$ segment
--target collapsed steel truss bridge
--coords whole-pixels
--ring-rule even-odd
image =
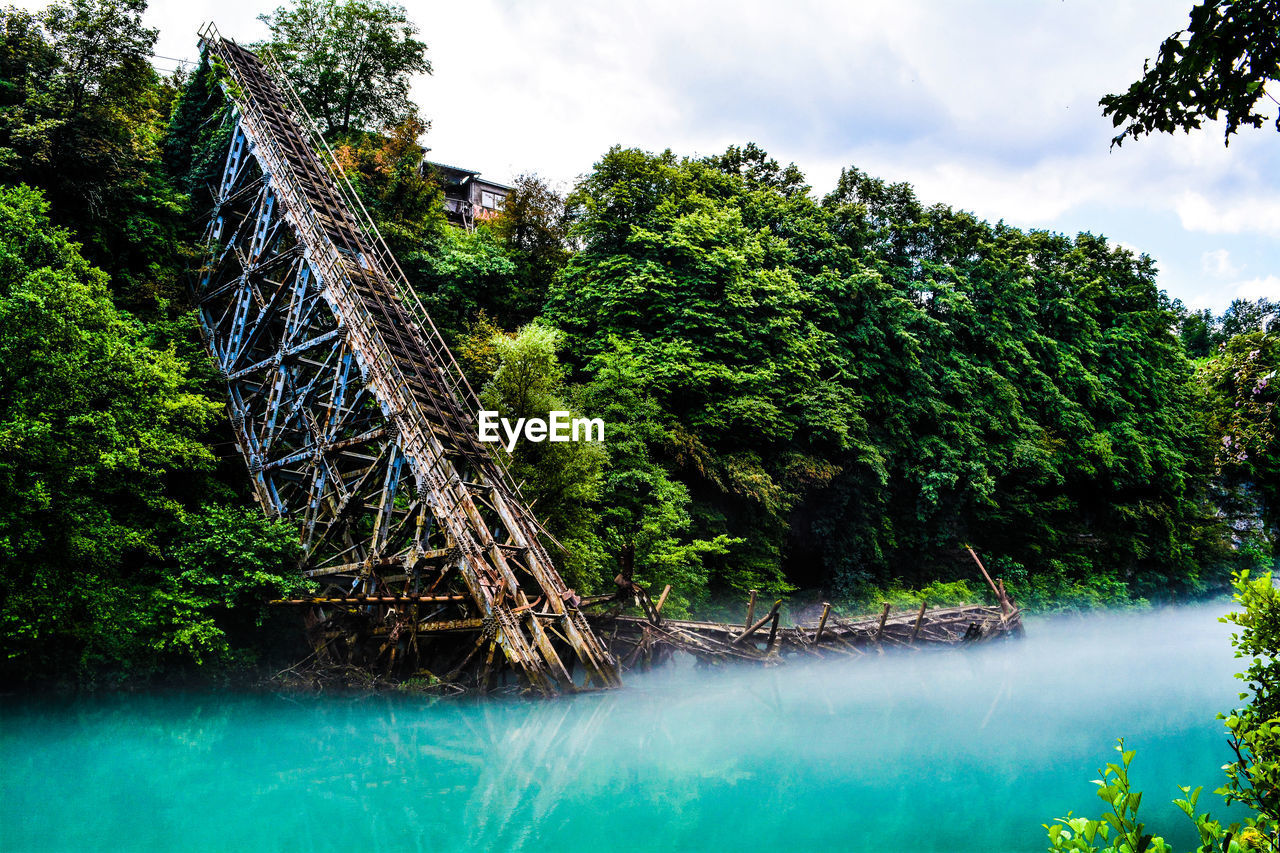
[[[209,253],[196,278],[196,298],[207,347],[227,385],[236,442],[250,470],[257,499],[267,513],[296,523],[305,549],[304,575],[319,582],[322,592],[305,602],[310,636],[316,654],[326,661],[487,687],[512,681],[545,695],[620,684],[617,663],[592,630],[539,539],[540,528],[497,453],[476,439],[476,395],[278,66],[222,37],[210,24],[201,31],[201,47],[220,74],[232,131],[206,234]]]
[[[1021,634],[1020,612],[972,554],[1000,606],[974,606],[898,615],[844,622],[826,604],[815,626],[779,627],[780,602],[756,620],[754,590],[742,625],[666,620],[661,612],[669,587],[655,604],[640,586],[620,577],[618,593],[582,599],[565,585],[539,538],[542,527],[525,504],[499,453],[478,442],[475,418],[479,405],[463,373],[278,65],[226,40],[209,24],[200,33],[202,49],[216,68],[228,107],[229,141],[205,235],[208,253],[194,281],[200,321],[209,352],[226,383],[236,443],[249,468],[256,497],[267,513],[296,523],[304,549],[303,574],[319,583],[318,593],[277,603],[304,606],[309,638],[321,665],[351,666],[400,678],[426,677],[467,690],[516,685],[546,696],[620,684],[620,666],[648,666],[681,651],[706,664],[733,661],[779,662],[782,656],[855,657],[890,646],[951,645]],[[607,648],[581,609],[602,604],[592,623],[610,636]],[[631,603],[643,617],[622,615]]]

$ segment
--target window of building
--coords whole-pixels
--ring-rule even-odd
[[[496,192],[482,191],[481,196],[481,206],[485,208],[495,210],[499,208],[504,196]]]

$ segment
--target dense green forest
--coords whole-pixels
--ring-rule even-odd
[[[516,474],[564,550],[556,552],[567,580],[582,593],[606,589],[620,571],[647,585],[673,584],[672,610],[700,611],[750,588],[855,607],[887,596],[982,597],[965,546],[972,544],[1024,605],[1071,608],[1194,596],[1223,589],[1235,569],[1270,562],[1279,484],[1274,466],[1277,305],[1235,302],[1222,316],[1190,311],[1160,290],[1154,263],[1096,235],[1022,230],[918,199],[910,185],[885,182],[850,165],[834,187],[819,189],[750,142],[707,157],[612,147],[565,196],[531,174],[520,178],[501,215],[467,232],[447,225],[434,176],[420,169],[425,122],[407,96],[409,75],[431,71],[425,47],[401,9],[375,0],[294,3],[267,16],[275,51],[489,407],[515,417],[568,408],[606,421],[605,444],[524,444],[515,451]],[[157,33],[142,26],[143,0],[64,0],[42,12],[0,11],[0,608],[9,680],[98,680],[240,666],[293,650],[295,626],[264,608],[265,598],[300,587],[294,530],[255,507],[187,302],[185,272],[198,261],[209,174],[218,169],[226,132],[216,67],[163,78],[149,61]]]

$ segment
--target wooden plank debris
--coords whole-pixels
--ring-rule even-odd
[[[927,647],[959,646],[1015,636],[1022,632],[1020,611],[1007,597],[996,594],[1001,606],[973,605],[930,609],[926,601],[913,611],[893,613],[887,602],[876,616],[847,620],[836,616],[830,602],[824,602],[816,624],[781,625],[781,598],[764,614],[742,624],[662,618],[623,614],[619,606],[587,616],[600,635],[606,637],[612,651],[623,663],[624,669],[657,664],[680,651],[706,664],[733,661],[767,663],[802,654],[807,657],[858,658],[887,644],[909,651]],[[754,618],[756,597],[753,590],[745,612]],[[607,604],[610,598],[584,599],[584,606]],[[757,633],[767,624],[771,624],[767,636]]]

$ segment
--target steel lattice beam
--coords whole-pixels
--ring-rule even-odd
[[[531,687],[547,695],[575,689],[572,668],[579,664],[589,684],[616,686],[618,666],[589,627],[538,538],[539,527],[498,458],[475,438],[475,398],[426,312],[328,152],[280,71],[207,27],[201,33],[202,49],[218,60],[234,126],[206,235],[209,254],[197,278],[196,297],[209,351],[226,381],[236,440],[250,470],[257,499],[268,513],[295,521],[306,552],[305,572],[330,590],[311,613],[320,649],[367,665],[463,672],[470,661],[500,659]],[[458,626],[470,626],[475,639],[457,644]],[[423,604],[426,592],[441,597],[442,603]],[[360,596],[393,600],[352,604]]]

